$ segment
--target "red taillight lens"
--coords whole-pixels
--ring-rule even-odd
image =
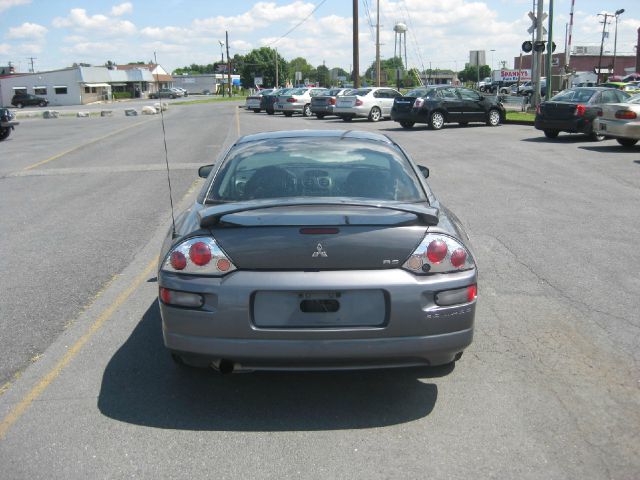
[[[288,98],[287,101],[289,103],[295,103],[296,101],[296,99],[294,98]]]
[[[430,262],[435,264],[439,263],[446,257],[448,249],[446,243],[442,240],[433,240],[429,245],[427,249],[426,255]]]
[[[203,242],[197,242],[190,246],[189,252],[189,256],[192,262],[198,266],[202,266],[206,265],[210,262],[211,258],[211,251],[208,246]]]
[[[467,301],[470,302],[476,299],[477,297],[477,285],[475,284],[468,287],[467,288]]]
[[[586,106],[581,104],[579,104],[576,106],[575,115],[580,117],[584,116],[584,115],[586,111]]]
[[[413,252],[403,265],[403,268],[414,273],[421,274],[446,273],[467,270],[471,269],[475,267],[475,263],[468,249],[458,240],[445,234],[435,233],[428,233],[417,248]]]
[[[329,105],[335,105],[336,103],[336,99],[332,97],[328,99],[330,100],[328,101]]]
[[[171,291],[168,289],[160,287],[160,298],[164,304],[170,304],[171,302]]]
[[[637,114],[633,111],[627,110],[617,110],[615,114],[615,118],[620,119],[627,119],[631,120],[637,118]]]
[[[361,106],[363,105],[363,101],[360,99],[356,99],[355,104],[355,106]]]
[[[216,267],[222,272],[226,272],[231,268],[231,264],[229,260],[225,258],[220,258],[216,263]]]
[[[176,270],[182,270],[186,267],[187,263],[186,257],[182,252],[178,251],[174,251],[170,256],[170,263],[172,267]]]
[[[466,255],[467,257],[466,251],[462,249],[456,249],[451,255],[450,261],[452,265],[453,266],[457,268],[463,266],[466,260]]]

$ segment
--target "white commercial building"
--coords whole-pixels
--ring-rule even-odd
[[[144,96],[150,91],[155,90],[154,77],[149,69],[141,68],[126,70],[116,70],[103,67],[86,67],[78,66],[59,70],[24,74],[14,74],[0,78],[0,101],[2,106],[10,106],[12,97],[17,93],[24,93],[33,94],[48,100],[50,106],[79,105],[105,100],[111,100],[115,97],[122,96]]]

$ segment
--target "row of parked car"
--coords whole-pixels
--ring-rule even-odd
[[[286,116],[291,116],[296,113],[309,117],[315,115],[319,120],[328,116],[336,116],[347,123],[357,118],[365,118],[372,122],[389,118],[399,123],[404,128],[410,129],[417,123],[427,124],[432,129],[439,130],[447,123],[457,123],[465,125],[471,122],[482,122],[492,126],[498,125],[505,117],[505,109],[496,96],[485,96],[471,89],[447,85],[418,87],[405,95],[390,87],[366,87],[357,89],[308,87],[287,89],[273,89],[263,90],[246,99],[246,108],[257,113],[264,111],[268,114],[282,113]]]
[[[482,122],[494,127],[505,119],[505,110],[497,96],[486,96],[468,88],[442,85],[419,87],[403,95],[395,89],[384,87],[370,87],[355,89],[337,88],[329,89],[314,87],[264,90],[246,99],[246,108],[257,113],[263,111],[272,115],[280,112],[287,116],[298,114],[308,117],[315,115],[319,119],[334,115],[347,123],[356,118],[365,118],[374,123],[387,117],[399,123],[403,128],[409,129],[418,123],[425,124],[432,129],[439,130],[447,123],[467,124],[471,122]],[[560,132],[581,133],[596,141],[614,137],[623,147],[633,147],[640,139],[640,94],[633,96],[622,90],[605,86],[595,87],[577,87],[564,90],[549,100],[540,104],[536,110],[535,128],[542,130],[547,138],[556,139]]]

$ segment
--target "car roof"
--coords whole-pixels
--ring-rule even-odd
[[[242,144],[252,142],[272,139],[295,138],[307,138],[311,137],[316,138],[349,138],[382,142],[392,145],[394,144],[387,136],[373,132],[349,130],[292,130],[290,131],[280,131],[266,132],[248,135],[242,137],[237,140],[236,144]]]

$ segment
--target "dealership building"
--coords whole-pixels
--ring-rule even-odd
[[[0,76],[0,101],[2,106],[10,106],[12,97],[17,93],[33,94],[48,100],[50,106],[81,105],[101,101],[108,101],[120,97],[144,97],[160,88],[172,87],[172,77],[157,65],[153,68],[157,73],[145,66],[135,66],[124,69],[112,69],[101,66],[76,66],[58,70],[33,73],[16,73],[8,75]]]

